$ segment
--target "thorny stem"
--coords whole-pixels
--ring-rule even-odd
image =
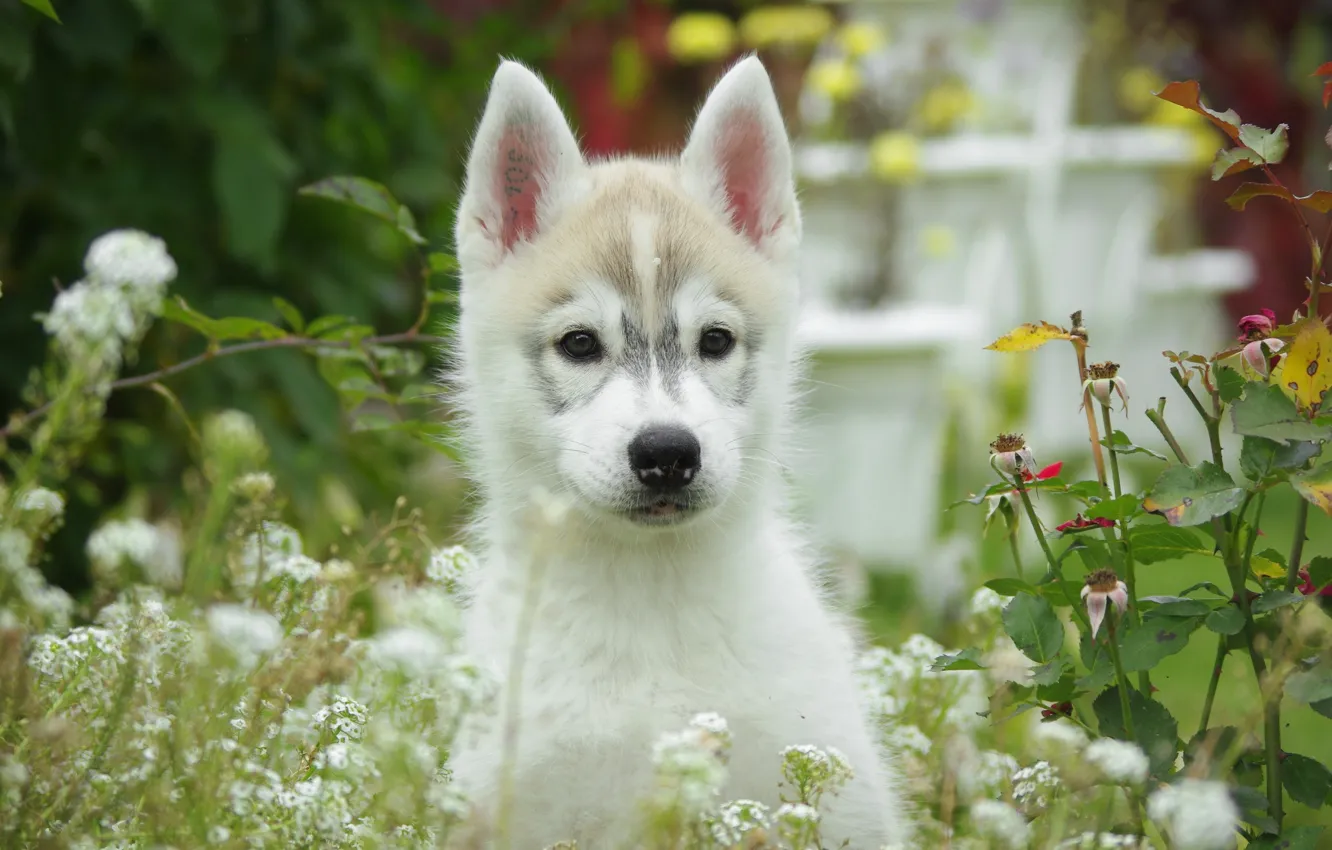
[[[1262,167],[1269,180],[1275,185],[1287,190],[1287,204],[1294,214],[1303,230],[1311,252],[1311,262],[1309,312],[1309,316],[1318,316],[1319,279],[1323,258],[1319,243],[1312,230],[1298,203],[1291,198],[1291,194],[1283,182],[1276,175],[1270,166],[1265,163]]]
[[[1059,583],[1071,608],[1090,635],[1091,631],[1090,622],[1086,612],[1068,588],[1068,583],[1063,580],[1060,566],[1047,541],[1020,473],[1014,477],[1015,487],[1036,536],[1046,557],[1049,570]]]
[[[1206,425],[1210,443],[1213,461],[1218,467],[1222,466],[1222,449],[1219,432],[1219,417],[1207,411],[1200,401],[1179,367],[1172,367],[1170,371],[1172,377],[1184,392]]]
[[[1144,411],[1147,417],[1159,431],[1178,460],[1186,466],[1190,465],[1187,455],[1176,439],[1163,417],[1165,399],[1161,397],[1157,409]]]
[[[1140,622],[1136,589],[1135,564],[1130,536],[1128,520],[1121,517],[1117,522],[1119,536],[1124,548],[1123,568],[1129,599],[1129,615],[1135,624]],[[1112,446],[1108,451],[1113,488],[1112,494],[1117,500],[1123,493],[1117,453]],[[1114,432],[1112,427],[1110,406],[1101,404],[1102,416],[1107,441],[1113,446],[1112,436]],[[1149,694],[1151,690],[1150,676],[1147,670],[1139,672],[1139,689],[1145,694]]]
[[[328,340],[297,336],[288,336],[270,340],[259,340],[218,348],[211,348],[195,356],[156,371],[115,381],[110,384],[111,391],[133,388],[153,383],[180,373],[209,361],[228,356],[264,350],[288,348],[350,348],[371,345],[392,345],[411,344],[440,345],[447,342],[446,338],[422,334],[413,329],[400,333],[367,337],[356,341]],[[0,440],[9,437],[50,413],[54,402],[40,406],[27,414],[20,414],[4,427],[0,427]]]
[[[1117,677],[1119,698],[1124,719],[1125,730],[1131,740],[1136,740],[1128,693],[1129,689],[1128,677],[1123,668],[1117,643],[1117,636],[1113,611],[1107,611],[1106,622],[1109,629],[1109,638],[1107,642]]]
[[[1087,337],[1081,321],[1081,310],[1072,314],[1073,336],[1072,343],[1076,354],[1079,377],[1079,385],[1083,387],[1083,406],[1086,416],[1094,463],[1099,483],[1104,487],[1107,482],[1104,459],[1094,412],[1092,405],[1093,401],[1087,381],[1088,377],[1086,357]]]
[[[1309,501],[1301,499],[1297,508],[1295,530],[1288,565],[1285,587],[1286,592],[1293,592],[1298,582],[1298,577],[1306,535],[1307,524],[1309,513]]]
[[[1227,652],[1227,645],[1228,637],[1224,635],[1218,635],[1216,655],[1210,677],[1198,730],[1198,735],[1204,733],[1208,728],[1215,697]]]

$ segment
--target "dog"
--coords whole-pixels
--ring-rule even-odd
[[[641,799],[653,792],[653,742],[703,711],[727,718],[733,739],[722,798],[780,804],[782,748],[795,743],[837,748],[856,773],[836,797],[825,798],[821,830],[827,847],[875,848],[905,841],[909,827],[893,774],[858,703],[852,632],[820,590],[815,563],[788,511],[781,463],[799,364],[793,332],[798,309],[796,262],[801,230],[789,141],[767,71],[752,55],[733,65],[710,92],[679,158],[586,161],[557,102],[537,75],[513,61],[498,66],[470,153],[454,234],[462,279],[454,361],[464,444],[480,503],[472,532],[480,565],[467,590],[463,645],[501,684],[497,715],[487,727],[460,736],[450,760],[455,780],[474,805],[469,835],[478,847],[505,835],[505,846],[530,850],[573,839],[586,850],[627,846],[641,828]],[[549,522],[539,535],[530,517],[540,514]]]

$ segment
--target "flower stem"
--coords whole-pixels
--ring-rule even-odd
[[[1107,612],[1106,620],[1109,630],[1109,638],[1107,642],[1118,681],[1118,692],[1124,719],[1125,730],[1131,740],[1136,740],[1136,735],[1131,714],[1128,678],[1123,668],[1117,643],[1117,636],[1113,609]]]
[[[1198,732],[1202,734],[1208,728],[1214,701],[1227,652],[1227,635],[1218,635],[1217,650],[1202,711]]]
[[[1015,522],[1013,527],[1009,529],[1007,535],[1016,571],[1016,575],[1020,580],[1024,579],[1024,570],[1017,538],[1017,527]]]
[[[1162,435],[1180,463],[1190,465],[1187,455],[1176,439],[1163,416],[1165,399],[1161,398],[1157,410],[1148,410],[1144,413]]]
[[[1107,482],[1105,464],[1093,407],[1093,399],[1087,382],[1086,339],[1074,336],[1073,345],[1076,353],[1080,384],[1083,388],[1083,407],[1085,411],[1093,457],[1099,483],[1104,487]],[[1080,314],[1075,314],[1076,319],[1080,319]]]
[[[1140,623],[1136,590],[1135,565],[1127,518],[1120,518],[1117,522],[1119,536],[1124,548],[1123,569],[1129,600],[1129,614],[1134,624]],[[1109,405],[1101,405],[1103,422],[1107,440],[1111,446],[1108,451],[1113,485],[1112,496],[1117,499],[1123,494],[1117,453],[1113,447],[1111,413]],[[1150,694],[1151,688],[1149,672],[1144,670],[1139,673],[1139,689],[1145,694]]]
[[[1046,557],[1050,573],[1058,581],[1071,608],[1089,634],[1091,633],[1090,621],[1086,612],[1069,589],[1068,584],[1063,578],[1059,563],[1048,544],[1024,483],[1018,474],[1015,478],[1015,487],[1036,536]]]
[[[1172,377],[1184,392],[1204,422],[1208,433],[1213,463],[1219,467],[1223,467],[1222,452],[1219,427],[1220,421],[1218,416],[1208,412],[1204,407],[1178,367],[1172,367],[1170,371]]]
[[[1296,515],[1296,525],[1288,565],[1285,587],[1286,592],[1293,592],[1298,582],[1298,577],[1304,544],[1306,539],[1306,533],[1309,510],[1309,502],[1302,498],[1298,505]]]

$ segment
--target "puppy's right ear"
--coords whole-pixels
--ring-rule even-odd
[[[503,61],[492,80],[488,99],[468,160],[463,197],[459,207],[455,234],[459,259],[465,268],[474,264],[488,269],[499,265],[518,245],[543,231],[580,190],[587,170],[572,131],[552,94],[535,74],[515,61]]]

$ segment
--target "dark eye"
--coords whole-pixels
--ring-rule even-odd
[[[559,347],[569,358],[576,360],[587,360],[595,357],[601,352],[601,346],[596,336],[590,332],[584,331],[571,331],[560,340]]]
[[[713,328],[705,331],[701,336],[699,346],[701,354],[706,357],[719,358],[727,354],[734,345],[734,336],[728,331],[721,328]]]

